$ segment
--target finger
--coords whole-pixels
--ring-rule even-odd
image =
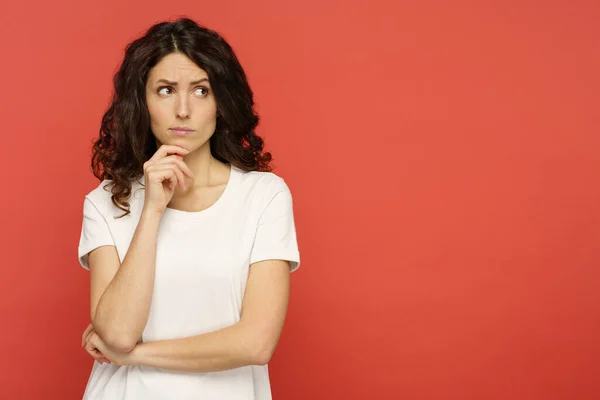
[[[176,161],[177,164],[187,177],[191,179],[194,179],[195,177],[192,171],[191,170],[183,160],[183,159],[178,157],[177,156]]]
[[[175,173],[172,168],[167,168],[163,165],[153,165],[147,168],[146,174],[150,182],[162,183],[167,180],[173,183],[177,184],[177,177]]]
[[[87,335],[84,339],[84,345],[88,342],[91,336],[95,331],[93,328],[87,333]]]
[[[104,356],[101,352],[94,348],[86,348],[87,353],[91,355],[94,359],[98,359],[104,358]]]
[[[184,175],[186,175],[191,179],[194,177],[191,171],[183,161],[180,156],[171,156],[164,159],[157,161],[154,165],[154,167],[161,166],[169,166],[177,168],[175,171],[180,179],[179,178],[180,182],[185,182]],[[181,172],[181,174],[177,172]]]
[[[92,329],[90,329],[85,339],[85,342],[88,342],[91,336],[95,333],[95,330],[92,326]]]
[[[166,157],[169,154],[176,154],[185,155],[189,154],[190,151],[180,146],[174,145],[163,145],[159,147],[155,153],[151,158],[151,160],[154,160]]]
[[[86,351],[95,358],[99,359],[105,357],[104,355],[96,345],[94,340],[90,340],[86,346]]]
[[[93,330],[93,325],[90,323],[83,333],[82,336],[82,342],[81,346],[84,346],[87,340],[87,337],[89,333]]]
[[[100,361],[106,358],[100,351],[91,345],[87,345],[85,348],[86,352],[91,355],[94,359]]]
[[[187,186],[185,181],[184,174],[181,169],[181,168],[178,164],[174,163],[175,164],[170,164],[171,167],[175,173],[177,177],[180,188],[185,191]]]
[[[179,186],[183,190],[187,189],[186,188],[185,183],[185,179],[183,173],[179,167],[179,166],[173,163],[169,164],[165,164],[157,166],[155,167],[163,170],[170,171],[174,174],[175,180],[176,181],[171,181],[174,183]]]
[[[108,358],[104,356],[100,353],[99,353],[95,356],[93,356],[93,358],[101,363],[111,363],[111,362]]]
[[[169,154],[179,154],[183,156],[189,154],[190,151],[180,146],[174,145],[161,145],[150,159],[151,160],[155,160],[163,158]]]
[[[172,155],[156,161],[153,165],[159,165],[173,163],[177,164],[185,175],[191,179],[196,178],[191,170],[183,160],[182,156],[178,155]]]
[[[96,331],[92,331],[89,342],[86,346],[86,351],[95,359],[101,363],[112,363],[99,349],[95,343],[99,338],[95,332]]]
[[[82,347],[85,346],[89,339],[89,336],[92,331],[93,330],[90,330],[83,339]]]

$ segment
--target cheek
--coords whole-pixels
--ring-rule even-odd
[[[151,120],[151,124],[156,125],[162,125],[166,119],[166,112],[163,108],[156,104],[149,102],[148,106],[147,104],[150,120]]]
[[[206,123],[212,123],[216,122],[216,111],[204,110],[202,113],[202,120]]]
[[[199,112],[202,120],[209,123],[215,121],[216,121],[217,109],[216,104],[211,104],[207,106],[205,104],[203,107],[199,107]]]

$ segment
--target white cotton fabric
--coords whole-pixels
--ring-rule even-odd
[[[291,194],[285,180],[271,172],[246,172],[232,165],[230,178],[221,197],[208,209],[198,212],[188,212],[167,208],[160,223],[157,246],[155,282],[149,318],[142,337],[143,342],[191,336],[213,331],[235,324],[240,320],[241,307],[250,265],[261,260],[274,259],[289,260],[291,271],[295,271],[300,265]],[[94,362],[84,395],[84,400],[153,400],[174,399],[271,400],[268,366],[247,366],[221,372],[199,373],[179,372],[139,366],[119,366]],[[121,263],[126,254],[141,214],[144,202],[144,177],[134,183],[130,200],[131,214],[119,219],[113,218],[124,213],[112,204],[110,189],[102,189],[109,181],[103,182],[86,196],[83,205],[83,221],[78,253],[80,265],[88,269],[87,256],[90,251],[101,246],[116,246]]]

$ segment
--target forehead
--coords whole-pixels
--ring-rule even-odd
[[[204,78],[208,78],[208,74],[191,60],[187,56],[177,53],[171,53],[164,57],[150,70],[149,79],[155,80],[160,79],[167,79],[173,81],[177,81],[198,80]]]

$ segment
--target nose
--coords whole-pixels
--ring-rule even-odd
[[[178,102],[176,106],[176,111],[178,118],[185,119],[189,118],[190,110],[189,100],[186,95],[181,95],[179,96],[178,97]]]

